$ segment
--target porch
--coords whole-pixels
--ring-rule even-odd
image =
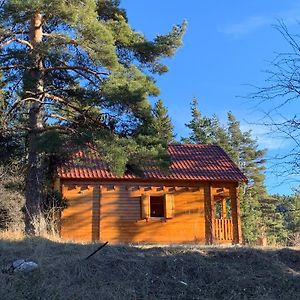
[[[238,185],[226,185],[211,186],[209,195],[210,203],[207,204],[207,223],[210,225],[206,227],[208,234],[209,238],[207,240],[208,244],[242,244],[242,236],[240,214],[240,206],[238,194]]]

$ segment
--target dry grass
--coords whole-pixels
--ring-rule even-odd
[[[19,273],[12,274],[0,273],[0,299],[11,299],[300,299],[300,251],[296,249],[255,249],[238,247],[222,248],[188,246],[158,247],[107,246],[88,260],[83,259],[97,248],[99,244],[80,244],[64,243],[43,238],[23,238],[19,235],[8,237],[7,233],[0,236],[0,262],[3,267],[18,258],[24,258],[36,261],[39,265],[39,269],[27,274]]]

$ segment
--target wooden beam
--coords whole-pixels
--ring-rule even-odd
[[[206,244],[214,244],[215,242],[215,227],[214,229],[215,223],[215,216],[214,201],[212,193],[212,188],[210,184],[209,184],[204,187],[204,194],[205,202],[204,200],[205,206],[205,228]]]
[[[233,243],[236,244],[241,244],[242,242],[242,232],[241,227],[240,208],[240,203],[238,193],[238,188],[232,187],[229,189],[231,204],[231,209],[233,228]]]
[[[226,203],[226,199],[224,196],[222,199],[222,204],[221,202],[222,208],[222,219],[226,219],[227,217],[227,210]]]

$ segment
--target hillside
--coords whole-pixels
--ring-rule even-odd
[[[230,247],[226,248],[186,246],[166,247],[151,247],[107,246],[88,260],[84,259],[100,245],[94,244],[71,244],[56,242],[40,238],[10,241],[6,239],[0,239],[0,261],[2,270],[17,258],[31,259],[39,263],[39,269],[27,274],[21,273],[8,273],[3,270],[0,274],[0,289],[1,299],[300,299],[300,251],[295,249],[255,249],[239,247]]]

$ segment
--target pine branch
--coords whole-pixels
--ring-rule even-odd
[[[16,64],[17,65],[4,66],[0,66],[0,70],[5,70],[16,69],[20,68],[21,69],[25,69],[29,68],[24,65]]]
[[[12,106],[6,114],[7,117],[18,107],[24,102],[30,101],[35,102],[37,102],[41,104],[45,104],[44,102],[36,98],[32,97],[26,97],[28,98],[19,99],[21,100],[16,100]]]
[[[79,113],[83,113],[83,110],[82,110],[75,106],[71,104],[70,103],[70,102],[58,96],[52,94],[46,93],[45,92],[45,97],[53,100],[54,101],[58,102],[65,105],[66,106],[67,106],[79,112]]]
[[[90,74],[94,76],[100,81],[102,81],[102,78],[99,76],[102,75],[108,76],[109,74],[110,73],[102,72],[98,72],[94,71],[87,67],[81,66],[74,66],[64,65],[62,66],[58,66],[46,68],[43,70],[46,72],[50,72],[56,70],[80,70]]]
[[[24,45],[28,46],[32,51],[33,47],[31,43],[23,39],[18,38],[15,36],[13,36],[13,37],[4,42],[4,41],[1,42],[0,47],[1,48],[2,48],[8,45],[13,42],[17,42]]]
[[[70,121],[69,119],[57,114],[47,114],[46,117],[48,117],[61,120],[62,121],[70,122]],[[79,122],[72,120],[73,123],[79,124]]]
[[[70,44],[78,46],[78,44],[76,40],[68,38],[68,37],[61,34],[57,34],[43,33],[43,36],[50,38],[57,39],[59,39],[63,40],[69,44]]]
[[[103,118],[103,119],[107,118],[107,113],[99,114],[100,116],[100,118],[95,118],[90,115],[89,116],[88,110],[84,109],[81,109],[71,104],[66,100],[58,96],[47,93],[45,93],[45,97],[48,98],[49,98],[75,110],[76,111],[82,116],[86,119],[92,122],[92,123],[101,125],[104,128],[108,128],[105,124],[101,123],[101,120],[99,119]],[[74,120],[71,121],[74,122]],[[68,121],[70,121],[69,119]]]

